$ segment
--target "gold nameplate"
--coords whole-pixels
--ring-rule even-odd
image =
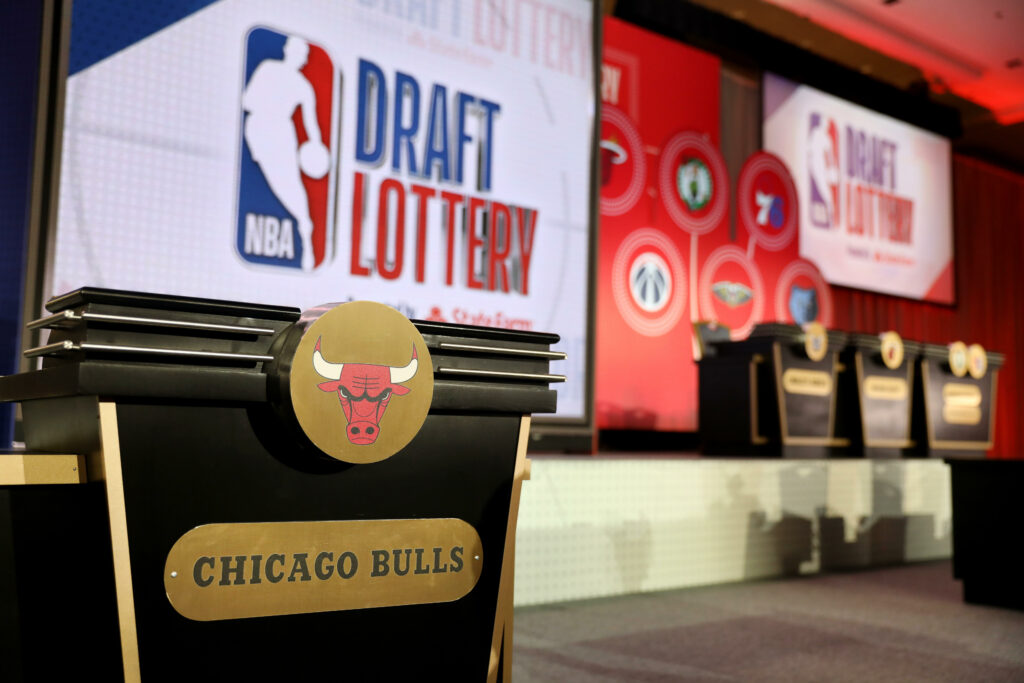
[[[181,615],[197,621],[207,621],[457,601],[473,589],[482,571],[482,544],[476,529],[460,519],[428,519],[210,524],[194,528],[178,539],[168,554],[163,580],[170,604]]]
[[[948,424],[971,425],[976,425],[981,422],[982,414],[980,408],[975,406],[950,404],[946,403],[943,407],[943,420]]]
[[[982,399],[982,395],[979,387],[975,385],[951,382],[944,385],[942,392],[944,403],[948,406],[955,406],[976,407],[981,405]]]
[[[870,399],[899,401],[907,399],[908,394],[908,386],[905,379],[896,377],[870,376],[864,380],[864,396]]]
[[[784,391],[788,393],[818,396],[826,396],[832,393],[833,385],[831,376],[823,371],[790,368],[783,373],[782,380]]]

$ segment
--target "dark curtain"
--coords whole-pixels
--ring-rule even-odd
[[[1019,415],[1020,387],[1024,382],[1024,323],[1020,320],[1024,312],[1024,177],[957,155],[953,164],[954,263],[956,303],[953,307],[918,302],[833,286],[836,328],[872,333],[894,329],[907,339],[943,344],[957,340],[980,343],[988,350],[1004,353],[1007,359],[999,374],[994,448],[988,457],[1024,459],[1024,422]]]

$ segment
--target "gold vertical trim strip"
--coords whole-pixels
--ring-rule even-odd
[[[833,381],[832,386],[829,414],[829,423],[826,438],[833,442],[837,441],[835,434],[835,425],[837,408],[838,386],[838,380],[839,364],[838,351],[831,352],[832,360],[831,376]]]
[[[863,368],[862,352],[858,350],[854,353],[855,359],[855,364],[858,400],[860,408],[860,425],[862,436],[862,443],[866,446],[872,446],[868,433],[867,422],[866,416],[867,416],[865,401],[865,382]]]
[[[773,349],[774,369],[775,380],[781,431],[781,440],[784,445],[790,443],[788,424],[784,400],[784,394],[782,386],[781,355],[779,342],[772,342]]]
[[[755,445],[762,445],[768,443],[768,438],[762,435],[759,428],[759,407],[758,396],[757,365],[764,362],[764,357],[760,354],[753,354],[751,362],[749,364],[749,382],[751,421],[751,443]]]
[[[531,416],[522,416],[519,433],[514,471],[514,475],[499,584],[497,605],[492,634],[492,640],[487,678],[487,683],[496,683],[498,679],[502,645],[504,642],[505,650],[504,665],[501,672],[503,682],[511,681],[513,618],[513,590],[515,554],[515,537],[522,484],[526,469],[526,453],[529,436]]]
[[[141,679],[132,580],[131,573],[123,478],[116,410],[116,403],[100,402],[99,409],[101,453],[101,466],[105,482],[113,555],[116,593],[125,683],[138,683]]]

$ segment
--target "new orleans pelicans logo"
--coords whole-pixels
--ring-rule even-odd
[[[372,302],[354,302],[323,309],[314,309],[303,317],[312,319],[297,346],[292,360],[289,387],[294,411],[300,425],[312,442],[326,454],[345,462],[370,463],[386,459],[403,448],[418,432],[430,407],[433,387],[433,367],[425,343],[413,324],[395,309]]]
[[[828,349],[828,344],[827,331],[821,323],[813,322],[804,326],[805,338],[805,351],[810,360],[817,362],[821,361],[826,357]]]

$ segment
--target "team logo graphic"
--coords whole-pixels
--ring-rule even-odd
[[[819,310],[818,305],[816,288],[812,287],[803,287],[793,284],[791,287],[788,307],[791,317],[796,324],[801,325],[810,323],[817,319]]]
[[[637,306],[648,312],[657,312],[664,308],[670,299],[672,287],[672,277],[668,266],[664,259],[653,252],[643,252],[635,259],[630,269],[630,291]]]
[[[985,374],[987,370],[987,355],[983,347],[980,344],[974,343],[968,347],[968,371],[970,375],[976,379],[981,379]]]
[[[628,160],[629,156],[628,152],[623,148],[613,136],[609,139],[600,140],[601,185],[603,188],[611,182],[613,166],[622,165]]]
[[[705,260],[699,274],[699,297],[701,316],[706,320],[715,320],[729,328],[733,339],[742,339],[749,335],[756,323],[762,321],[765,304],[765,283],[757,264],[748,255],[746,251],[733,244],[717,247]]]
[[[664,206],[673,222],[680,228],[694,235],[706,234],[718,227],[726,215],[728,207],[728,173],[720,153],[707,135],[691,131],[675,134],[661,150],[658,173],[659,193]]]
[[[827,354],[828,346],[827,332],[824,326],[819,323],[810,323],[803,327],[805,334],[805,350],[809,359],[816,362],[823,360]]]
[[[601,119],[600,164],[601,179],[600,198],[600,212],[605,215],[621,215],[632,209],[642,195],[647,178],[646,158],[642,139],[633,122],[625,113],[613,106],[606,104],[602,106]]]
[[[333,363],[325,360],[321,350],[321,339],[318,338],[312,358],[313,365],[317,373],[328,381],[317,385],[322,391],[336,392],[348,424],[346,431],[349,442],[358,445],[374,444],[380,432],[380,422],[392,397],[405,395],[411,390],[403,384],[414,377],[418,369],[418,359],[414,345],[411,359],[407,365],[401,367],[377,365],[364,363]]]
[[[376,462],[391,456],[405,446],[419,430],[429,409],[433,391],[433,369],[429,353],[419,332],[411,322],[395,309],[373,302],[351,302],[326,309],[305,331],[292,358],[289,389],[295,414],[304,432],[318,448],[336,459],[354,463]]]
[[[612,266],[612,292],[616,307],[626,324],[639,334],[652,337],[662,336],[674,328],[682,316],[686,302],[686,274],[682,258],[675,244],[660,231],[652,228],[644,228],[630,233],[617,249]]]
[[[710,171],[707,165],[699,158],[693,158],[680,165],[677,174],[676,188],[680,197],[691,211],[697,211],[704,208],[711,200],[714,190],[714,185]]]
[[[898,369],[903,362],[904,354],[904,346],[901,338],[897,332],[893,331],[889,331],[880,335],[881,346],[880,350],[882,359],[885,366],[891,369]]]
[[[964,377],[968,371],[968,349],[965,343],[961,341],[956,341],[949,345],[948,360],[951,372],[957,377]]]
[[[753,293],[751,289],[740,282],[722,281],[712,284],[712,290],[715,296],[731,308],[735,308],[750,301],[753,297]]]
[[[830,289],[816,266],[811,262],[804,259],[795,259],[783,269],[776,280],[774,308],[775,319],[779,321],[791,321],[796,324],[806,324],[816,320],[824,325],[831,325],[833,320],[833,306]]]
[[[324,49],[297,36],[291,36],[265,28],[253,28],[247,36],[244,81],[241,98],[241,125],[236,250],[248,262],[311,271],[327,262],[333,251],[334,213],[337,142],[332,134],[337,116],[334,64]]]
[[[814,226],[827,229],[839,227],[840,158],[839,153],[839,133],[835,121],[831,119],[824,119],[819,113],[811,113],[810,118],[808,145],[809,194],[810,202],[809,213],[811,222]]]
[[[784,162],[775,155],[763,151],[752,154],[745,163],[739,174],[737,203],[740,220],[759,246],[772,251],[778,251],[788,246],[796,236],[798,223],[797,196],[795,185]]]

